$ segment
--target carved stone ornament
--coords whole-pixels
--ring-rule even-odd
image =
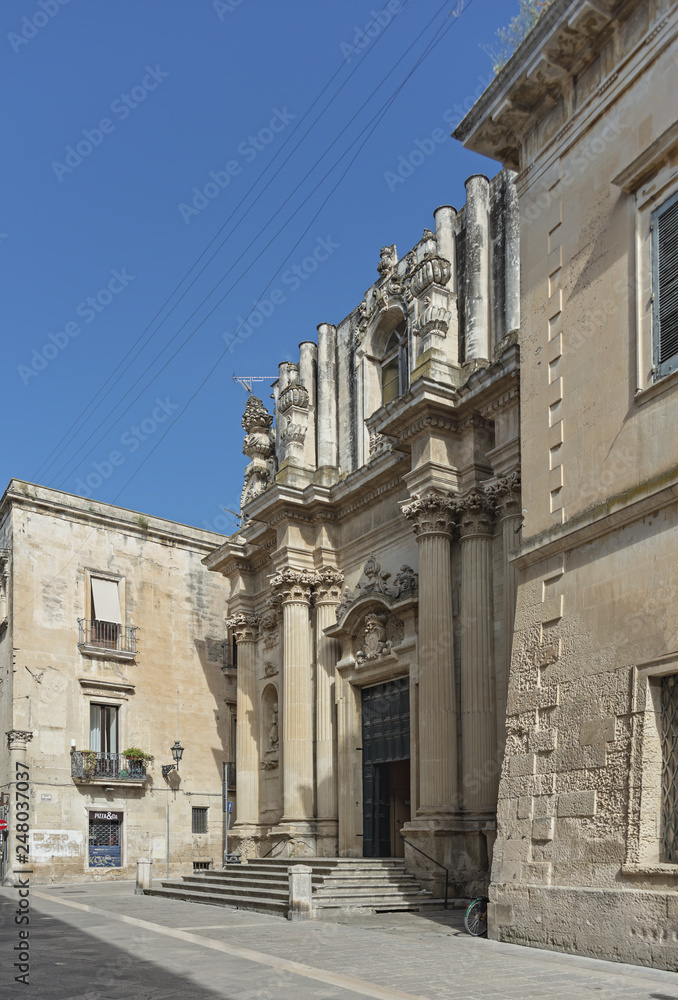
[[[372,593],[377,593],[392,597],[393,593],[387,584],[391,574],[382,572],[381,566],[372,553],[365,564],[363,569],[364,581],[357,583],[357,592],[359,596]]]
[[[418,592],[418,574],[408,565],[403,565],[395,577],[393,582],[394,596],[398,598],[412,595]]]
[[[264,661],[264,677],[272,677],[277,675],[279,671],[277,665],[276,665],[270,661]]]
[[[452,317],[452,313],[448,310],[441,306],[428,305],[420,313],[412,328],[414,336],[423,337],[432,333],[438,333],[441,337],[447,334]]]
[[[258,616],[243,613],[239,613],[226,620],[226,627],[233,633],[238,644],[245,642],[255,642],[257,639],[259,620]]]
[[[517,468],[501,477],[494,483],[485,486],[484,491],[496,503],[498,515],[502,519],[513,517],[520,517],[522,513],[520,489],[520,472]]]
[[[281,618],[280,607],[280,594],[273,594],[267,601],[263,615],[261,616],[260,625],[263,637],[263,643],[266,648],[271,648],[279,642],[279,627]]]
[[[315,572],[305,570],[295,570],[287,566],[272,578],[271,585],[279,593],[282,604],[295,602],[310,603],[311,590],[315,582]]]
[[[386,639],[386,615],[379,613],[370,613],[365,617],[364,632],[364,646],[356,652],[356,662],[359,667],[367,661],[373,661],[391,652],[391,642]]]
[[[377,270],[382,278],[389,277],[397,265],[397,256],[395,244],[381,248],[380,254],[380,260],[377,266]]]
[[[303,443],[305,439],[307,428],[301,424],[293,423],[290,417],[287,417],[281,433],[281,443],[284,445],[292,442]]]
[[[416,266],[410,280],[411,289],[414,296],[418,296],[433,283],[445,287],[449,280],[451,272],[450,262],[444,258],[435,254],[426,257]]]
[[[415,497],[412,502],[402,507],[403,513],[413,524],[414,533],[418,537],[428,534],[443,534],[452,535],[456,526],[459,508],[457,499],[451,494],[432,489],[430,489]]]
[[[280,413],[285,413],[290,407],[295,406],[300,408],[307,409],[309,404],[309,394],[307,389],[297,381],[291,381],[280,394],[278,401],[278,409]]]
[[[323,568],[316,573],[314,587],[314,600],[315,604],[338,604],[341,600],[341,588],[344,581],[344,575],[336,569],[330,568]]]
[[[32,731],[25,731],[14,729],[15,730],[6,731],[7,740],[9,749],[24,749],[26,744],[32,740],[34,735]]]
[[[493,531],[494,519],[496,504],[493,498],[485,493],[475,490],[460,499],[460,512],[459,525],[460,535],[462,539],[478,535],[491,535]]]
[[[246,435],[243,446],[243,453],[252,460],[245,470],[245,480],[241,496],[241,509],[251,500],[258,496],[272,484],[275,474],[275,461],[274,457],[275,439],[271,429],[273,418],[266,409],[261,399],[250,393],[242,420],[242,425]]]
[[[348,611],[354,600],[354,598],[349,588],[345,587],[342,599],[336,610],[336,620],[337,622],[341,621]]]
[[[261,768],[268,771],[278,768],[279,764],[279,761],[277,757],[272,758],[264,758],[261,762]]]

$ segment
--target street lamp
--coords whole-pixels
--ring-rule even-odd
[[[168,788],[167,810],[166,819],[167,824],[166,843],[166,855],[167,877],[169,877],[170,863],[170,808],[169,793],[170,789],[168,775],[174,770],[179,770],[179,764],[183,755],[184,749],[178,740],[175,741],[171,749],[175,764],[162,765],[162,775],[167,780]]]
[[[182,758],[184,750],[179,741],[177,739],[171,748],[172,755],[175,762],[174,764],[162,765],[162,774],[166,779],[170,772],[176,769],[178,773],[179,768],[179,764]]]

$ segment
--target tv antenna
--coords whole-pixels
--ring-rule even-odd
[[[278,375],[270,377],[262,376],[237,376],[233,374],[233,381],[242,385],[248,393],[252,393],[252,383],[267,382],[271,383],[277,379]]]

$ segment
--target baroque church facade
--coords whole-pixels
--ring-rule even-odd
[[[475,175],[466,181],[466,205],[435,210],[435,227],[402,257],[393,245],[381,249],[377,280],[342,322],[319,324],[317,340],[300,343],[298,363],[282,362],[273,390],[274,414],[250,394],[244,417],[246,466],[242,527],[204,562],[228,580],[227,625],[237,650],[237,817],[229,842],[244,856],[402,857],[433,889],[441,889],[446,866],[453,891],[462,896],[486,888],[496,830],[497,789],[503,755],[506,696],[515,600],[515,578],[508,557],[520,533],[519,326],[518,208],[512,174],[504,170],[491,180]]]

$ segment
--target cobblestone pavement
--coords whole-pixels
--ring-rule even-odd
[[[245,911],[134,895],[133,882],[31,887],[29,986],[14,982],[19,927],[14,923],[17,890],[0,889],[0,948],[3,970],[0,979],[0,998],[37,997],[44,1000],[282,1000],[414,1000],[528,1000],[539,997],[548,1000],[678,1000],[678,974],[473,939],[464,932],[461,911],[363,916],[346,921],[297,923]]]

